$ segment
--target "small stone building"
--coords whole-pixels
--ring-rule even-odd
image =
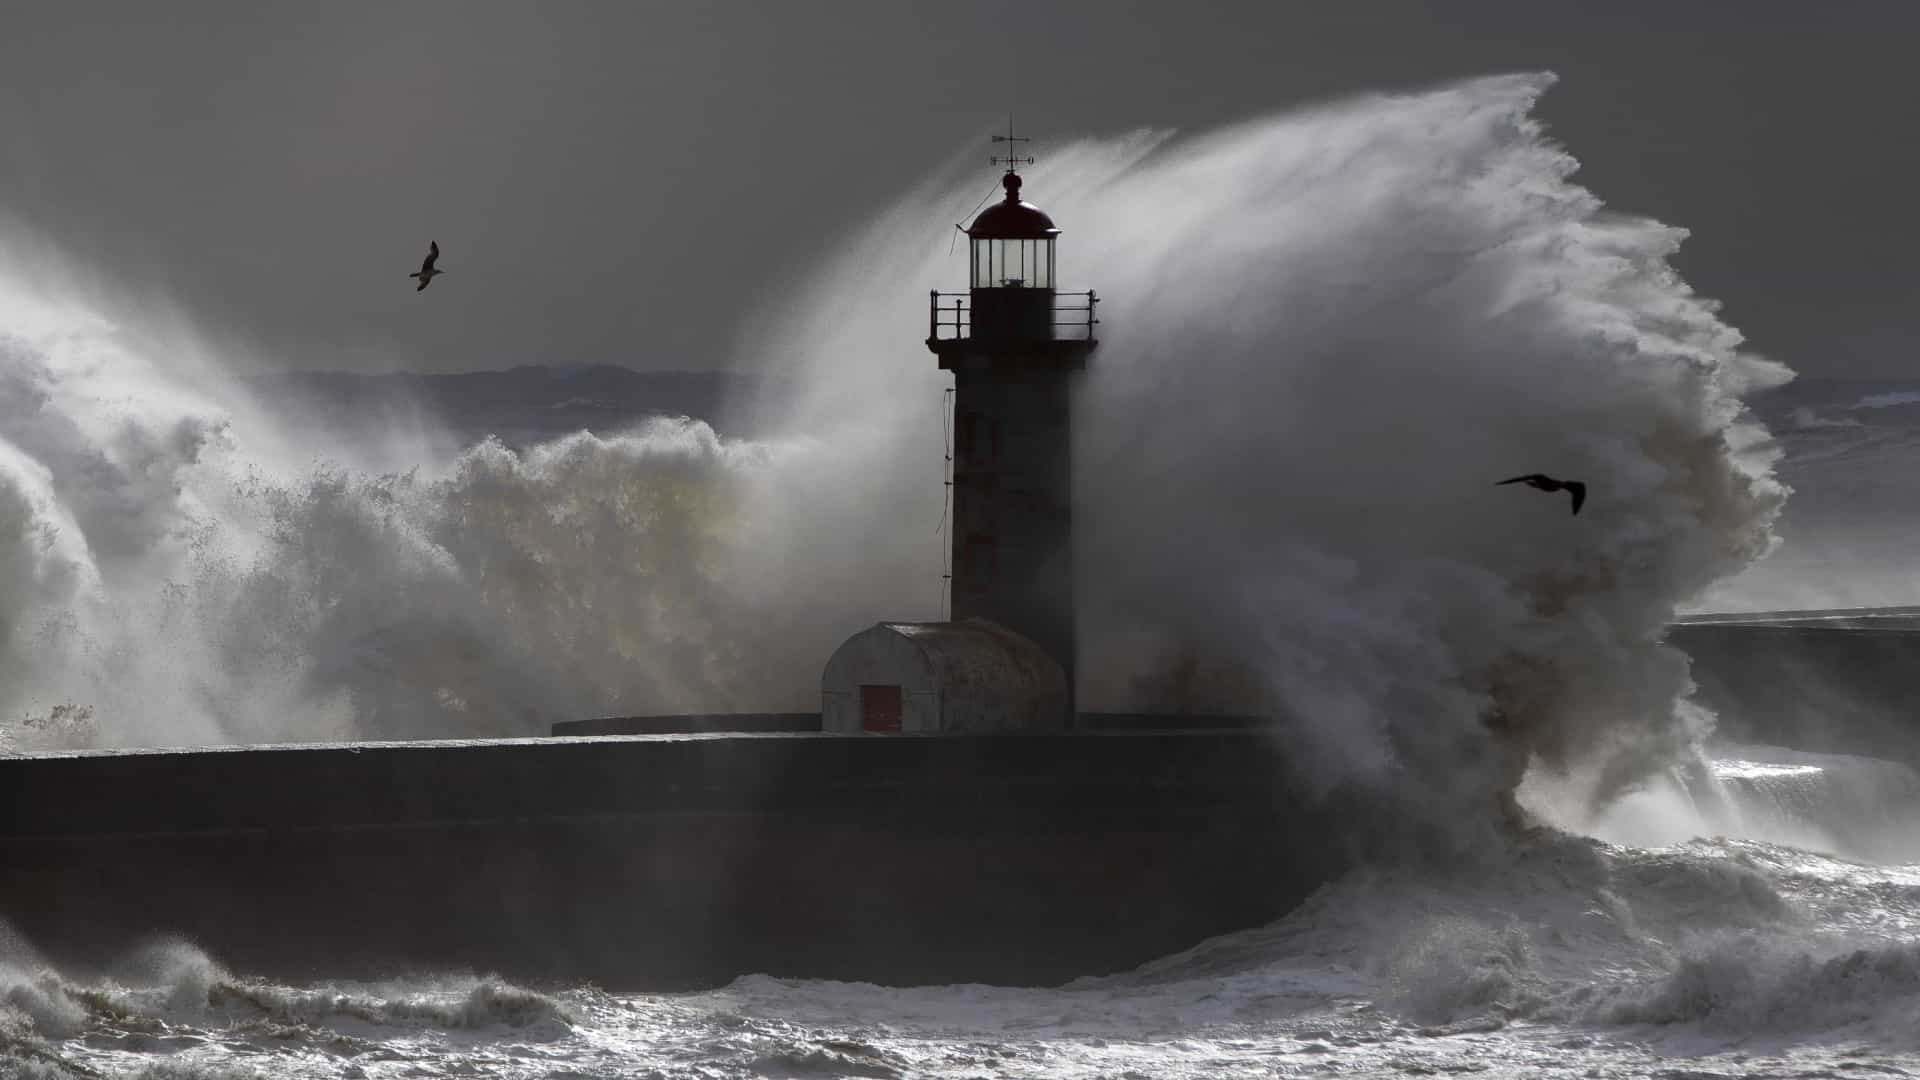
[[[851,637],[829,658],[822,679],[822,727],[829,732],[917,733],[1058,730],[1067,728],[1069,697],[1064,669],[1031,640],[984,618],[956,622],[880,623]]]

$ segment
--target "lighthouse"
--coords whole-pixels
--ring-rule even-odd
[[[980,213],[967,228],[970,285],[966,293],[932,293],[927,346],[955,379],[952,421],[950,618],[956,622],[984,618],[1034,642],[1064,670],[1070,723],[1077,649],[1072,513],[1073,394],[1095,346],[1097,296],[1093,291],[1069,292],[1058,290],[1057,239],[1060,232],[1049,215],[1022,197],[1023,180],[1014,167],[1033,159],[994,159],[1007,167],[1001,179],[1004,197]]]

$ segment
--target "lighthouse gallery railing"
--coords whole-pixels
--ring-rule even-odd
[[[1098,296],[1093,290],[1081,292],[1055,292],[1051,324],[1054,340],[1093,340],[1095,327],[1099,322],[1097,315]],[[970,292],[943,292],[935,290],[930,295],[930,320],[929,341],[967,340],[971,337],[972,317]]]

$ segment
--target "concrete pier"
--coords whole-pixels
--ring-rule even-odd
[[[76,753],[0,759],[0,917],[58,963],[84,971],[152,937],[186,937],[235,970],[293,980],[458,969],[649,990],[711,986],[751,972],[906,984],[967,981],[1041,985],[1124,968],[1283,914],[1342,864],[1326,827],[1290,795],[1273,738],[1258,731],[869,737],[816,734],[691,735]]]
[[[1690,656],[1699,700],[1717,713],[1719,735],[1733,741],[1769,744],[1816,752],[1855,754],[1902,761],[1920,768],[1920,611],[1904,608],[1762,613],[1706,616],[1682,620],[1668,630],[1667,640]]]

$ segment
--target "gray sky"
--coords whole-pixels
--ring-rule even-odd
[[[530,363],[612,362],[640,368],[700,368],[724,362],[737,313],[769,297],[871,208],[886,204],[1017,105],[1025,128],[1046,136],[1113,133],[1148,125],[1195,129],[1321,98],[1508,70],[1554,69],[1564,77],[1543,108],[1555,134],[1585,163],[1580,177],[1611,204],[1692,228],[1680,267],[1760,349],[1812,375],[1909,375],[1920,291],[1914,241],[1920,208],[1920,95],[1914,75],[1920,4],[1687,0],[1260,3],[791,0],[688,3],[0,4],[0,215],[14,218],[132,291],[172,299],[258,368],[467,370]],[[449,275],[418,299],[406,278],[433,236]]]

